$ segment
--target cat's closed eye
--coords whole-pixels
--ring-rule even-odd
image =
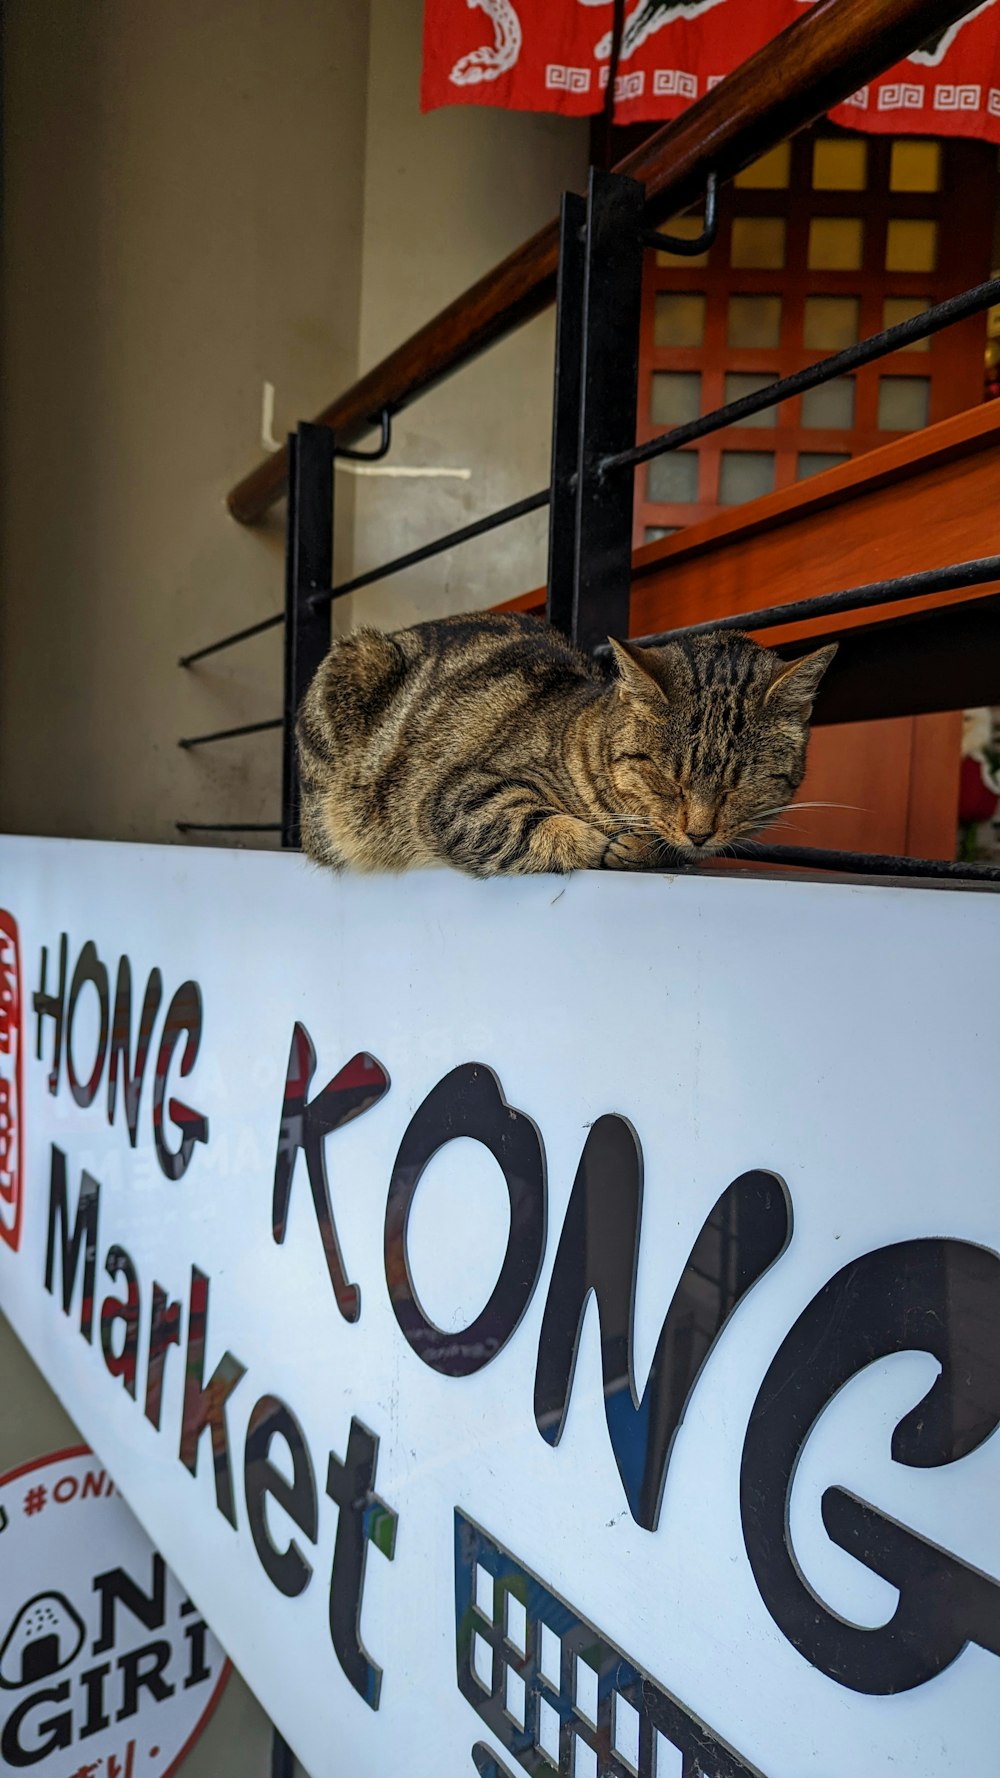
[[[627,752],[614,756],[613,763],[620,763],[631,761],[653,763],[652,757],[648,753],[634,752]]]

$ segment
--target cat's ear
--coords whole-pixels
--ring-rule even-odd
[[[807,721],[822,678],[837,651],[838,644],[834,643],[822,647],[790,663],[777,662],[777,670],[764,699],[764,705],[796,713],[803,722]]]
[[[629,643],[608,637],[618,668],[618,688],[621,693],[633,695],[647,701],[665,701],[666,695],[661,685],[649,670],[645,657],[645,651]]]

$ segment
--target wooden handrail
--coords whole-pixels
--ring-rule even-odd
[[[710,170],[724,181],[775,144],[803,128],[920,45],[931,34],[973,10],[979,0],[818,0],[806,13],[727,76],[721,83],[618,164],[616,170],[645,184],[651,225],[690,206],[702,192]],[[454,370],[544,308],[554,298],[558,251],[558,223],[554,219],[318,414],[316,423],[332,427],[345,439],[355,436],[384,411],[398,412]],[[228,510],[243,524],[257,523],[286,489],[287,457],[284,447],[261,463],[228,494]]]

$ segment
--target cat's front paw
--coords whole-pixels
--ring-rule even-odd
[[[657,841],[648,834],[631,831],[624,831],[613,838],[605,848],[601,861],[601,869],[636,870],[647,868],[654,864],[659,856],[660,848]]]

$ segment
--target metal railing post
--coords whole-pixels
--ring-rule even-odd
[[[286,543],[286,614],[284,648],[284,723],[282,781],[282,847],[292,849],[300,846],[298,779],[294,729],[299,705],[318,667],[328,651],[331,638],[331,611],[329,602],[313,604],[312,595],[331,588],[333,560],[333,466],[335,437],[329,428],[305,422],[289,438],[289,474]]]
[[[573,641],[587,653],[611,635],[627,635],[631,576],[633,477],[605,475],[603,459],[634,445],[636,430],[638,361],[643,259],[643,187],[626,177],[591,168],[587,201],[580,362],[580,404],[575,500],[574,580],[570,631]]]
[[[546,620],[568,636],[572,635],[574,595],[576,580],[576,476],[580,433],[584,260],[587,207],[584,197],[568,192],[563,196],[561,209],[553,404]]]

